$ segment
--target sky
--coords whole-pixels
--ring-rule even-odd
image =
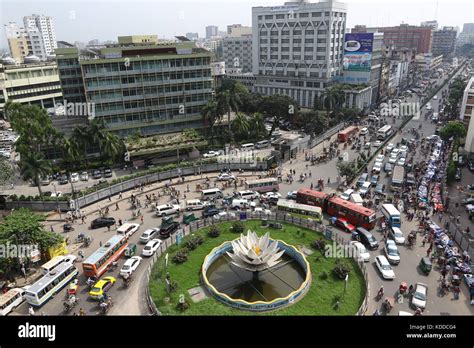
[[[227,25],[234,24],[251,25],[251,8],[257,6],[281,6],[286,0],[127,0],[47,0],[0,0],[0,17],[2,25],[12,21],[22,25],[22,17],[33,13],[51,16],[54,20],[57,40],[72,42],[77,41],[87,42],[93,39],[106,40],[116,40],[117,36],[137,34],[157,34],[159,38],[172,38],[177,35],[184,35],[188,32],[198,32],[200,37],[204,37],[206,25],[217,25],[219,30],[226,31]],[[348,4],[347,27],[350,28],[357,24],[364,24],[368,26],[388,26],[403,23],[418,25],[423,21],[437,19],[440,26],[458,26],[462,30],[463,23],[474,22],[474,0],[344,0]],[[7,48],[5,33],[2,27],[0,35],[0,48]]]

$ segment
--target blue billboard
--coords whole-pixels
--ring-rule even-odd
[[[373,33],[350,33],[345,35],[343,69],[344,71],[365,72],[370,72],[373,47]]]

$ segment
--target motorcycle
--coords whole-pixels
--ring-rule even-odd
[[[64,311],[67,313],[71,311],[78,303],[79,301],[76,296],[70,296],[67,300],[63,302]]]
[[[113,302],[111,298],[110,297],[106,300],[102,300],[99,304],[100,310],[102,314],[106,314],[110,309],[113,305]]]

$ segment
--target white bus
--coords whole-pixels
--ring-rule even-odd
[[[399,210],[392,204],[383,204],[382,207],[382,213],[384,216],[388,221],[390,227],[401,227],[401,216]]]
[[[246,150],[253,150],[255,146],[253,143],[249,143],[241,145],[241,150],[245,151]]]
[[[277,191],[279,190],[279,186],[277,178],[273,178],[269,177],[271,178],[265,178],[253,180],[246,182],[245,186],[246,190],[260,192],[258,193],[264,192]]]
[[[5,316],[24,301],[24,295],[25,291],[19,288],[15,288],[10,290],[4,294],[0,295],[0,316]]]
[[[387,137],[391,135],[393,131],[392,126],[388,125],[385,125],[377,131],[377,139],[379,140],[383,140],[387,139]]]
[[[45,275],[55,268],[60,264],[64,262],[69,263],[73,263],[77,256],[73,255],[61,255],[59,256],[53,257],[53,258],[41,266],[44,275]]]
[[[25,291],[25,298],[28,303],[33,306],[38,307],[42,306],[47,301],[55,294],[59,292],[62,288],[74,279],[78,274],[78,269],[71,263],[63,262],[57,266],[47,274],[45,275]]]
[[[322,222],[322,210],[320,207],[309,205],[297,203],[291,200],[279,199],[277,203],[277,210],[287,212],[291,215],[291,214],[304,215],[309,219],[314,220],[318,222]]]

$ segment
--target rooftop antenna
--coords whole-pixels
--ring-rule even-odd
[[[438,18],[438,12],[439,4],[439,0],[436,1],[435,14],[435,19],[437,22]]]

